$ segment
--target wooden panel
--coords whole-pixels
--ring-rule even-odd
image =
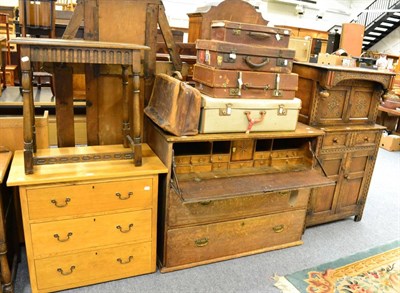
[[[190,263],[203,261],[226,256],[233,256],[240,253],[253,251],[284,244],[288,245],[293,242],[300,241],[303,229],[305,214],[305,209],[295,211],[239,220],[186,228],[169,230],[167,234],[168,251],[166,265],[168,267],[177,266]]]
[[[95,212],[113,211],[127,209],[140,209],[149,208],[152,203],[152,197],[153,187],[151,178],[144,178],[135,180],[104,183],[97,183],[78,185],[64,185],[53,187],[34,189],[27,189],[27,199],[29,207],[29,219],[40,219],[78,215],[82,215]]]
[[[239,141],[233,141],[232,144],[231,157],[231,161],[240,161],[249,160],[253,159],[254,140],[241,140]]]
[[[156,267],[151,263],[152,251],[150,242],[146,242],[138,244],[121,246],[115,247],[59,256],[37,260],[33,263],[37,269],[37,285],[40,290],[52,291],[79,286],[96,283],[100,280],[106,281],[117,277],[121,278],[155,271]]]
[[[342,23],[342,30],[340,39],[340,43],[339,47],[345,50],[349,55],[354,56],[360,56],[362,49],[362,45],[364,34],[365,26],[361,24],[353,23]]]

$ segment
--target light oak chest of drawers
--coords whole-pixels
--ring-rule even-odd
[[[31,286],[33,292],[49,292],[153,272],[156,270],[156,243],[158,175],[167,171],[163,164],[152,152],[146,144],[143,153],[143,166],[135,167],[131,160],[120,160],[36,166],[35,175],[24,175],[22,152],[16,152],[7,185],[19,186]],[[86,148],[92,153],[109,153],[111,149],[116,152],[118,148],[126,152],[121,146],[99,146]],[[68,150],[75,153],[77,148],[66,148],[62,151]],[[49,149],[42,152],[59,151]]]

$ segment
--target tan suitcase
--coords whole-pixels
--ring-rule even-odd
[[[294,131],[296,128],[299,111],[301,107],[301,100],[297,98],[287,100],[279,99],[216,99],[202,94],[201,111],[199,129],[199,133],[214,133],[237,132],[244,132],[248,133],[252,131]]]

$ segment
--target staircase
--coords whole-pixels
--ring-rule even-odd
[[[351,22],[361,24],[365,26],[365,30],[363,42],[363,50],[367,50],[377,43],[385,37],[390,33],[400,26],[400,5],[400,0],[376,0],[366,8],[364,12],[360,13],[355,20]],[[399,10],[399,11],[389,11],[391,10]]]

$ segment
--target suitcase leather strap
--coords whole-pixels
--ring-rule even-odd
[[[260,68],[264,66],[269,63],[270,59],[267,57],[263,58],[263,61],[260,63],[255,63],[251,61],[251,56],[248,56],[244,57],[244,59],[247,65],[252,68]]]
[[[248,126],[246,132],[246,134],[250,133],[251,129],[252,129],[253,125],[259,123],[263,121],[266,114],[266,111],[261,111],[259,112],[260,116],[259,118],[251,118],[251,112],[249,111],[245,111],[244,114],[246,115],[248,122]]]

